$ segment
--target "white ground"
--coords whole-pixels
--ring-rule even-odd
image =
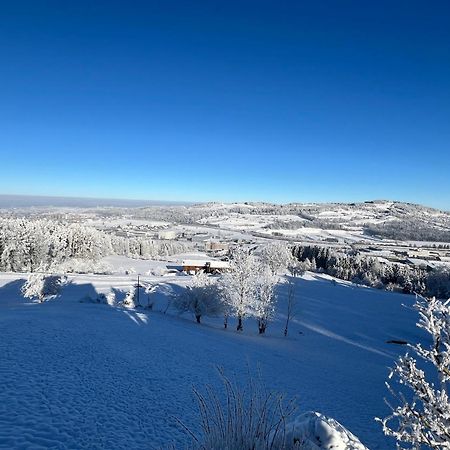
[[[160,285],[152,299],[155,303],[155,311],[131,310],[79,301],[84,298],[115,289],[120,300],[122,291],[135,282],[135,277],[123,275],[100,276],[88,275],[71,276],[60,298],[41,304],[32,304],[21,297],[19,291],[25,274],[0,274],[0,448],[40,449],[95,448],[107,449],[126,448],[164,448],[173,438],[179,446],[190,441],[172,418],[177,417],[196,431],[197,415],[191,391],[193,385],[201,387],[208,383],[221,386],[214,366],[221,365],[227,374],[243,379],[249,366],[254,369],[259,366],[268,387],[298,398],[300,411],[314,410],[337,419],[371,449],[394,449],[394,442],[384,437],[373,417],[387,413],[383,398],[386,394],[384,382],[395,357],[406,349],[385,342],[389,339],[419,340],[421,336],[415,325],[415,313],[400,304],[413,304],[413,297],[356,287],[348,283],[333,283],[330,278],[307,274],[298,283],[297,315],[287,339],[283,337],[284,288],[280,289],[279,315],[264,337],[257,336],[255,322],[246,320],[244,334],[237,334],[231,322],[229,330],[221,329],[221,319],[207,319],[205,324],[196,325],[190,317],[180,317],[170,310],[164,316],[168,292],[189,279],[185,276],[154,277],[144,275],[144,282]]]

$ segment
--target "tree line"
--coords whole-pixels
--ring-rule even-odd
[[[376,288],[401,291],[405,293],[416,293],[427,296],[435,296],[439,298],[450,298],[450,271],[448,267],[442,266],[429,270],[421,267],[409,266],[402,264],[381,263],[375,258],[361,255],[354,251],[346,252],[318,246],[305,246],[297,245],[292,250],[295,258],[306,265],[306,270],[321,271],[337,278]]]
[[[97,261],[104,256],[113,255],[120,255],[143,258],[170,255],[188,250],[186,244],[174,241],[156,241],[142,237],[124,237],[106,233],[97,229],[77,223],[68,223],[47,219],[9,218],[0,218],[0,271],[25,272],[33,272],[52,269],[57,269],[59,265],[68,261]]]

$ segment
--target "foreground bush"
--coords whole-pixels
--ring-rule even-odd
[[[58,275],[48,275],[37,273],[31,273],[22,288],[22,293],[26,298],[37,299],[40,303],[51,297],[58,295],[62,287],[66,281],[65,277],[62,277]]]
[[[194,391],[199,407],[201,419],[201,437],[197,436],[184,426],[194,440],[194,449],[199,450],[308,450],[368,450],[365,446],[351,433],[335,420],[314,412],[296,415],[295,399],[285,400],[282,395],[267,391],[259,380],[256,381],[250,377],[248,382],[243,386],[238,386],[219,370],[225,393],[219,394],[210,387],[206,387],[206,393],[202,394],[196,388]]]

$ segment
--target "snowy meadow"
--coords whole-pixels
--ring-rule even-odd
[[[144,210],[128,211],[48,210],[7,214],[0,221],[0,325],[1,335],[0,448],[134,448],[138,449],[189,448],[217,448],[384,449],[395,448],[396,438],[408,445],[422,444],[431,448],[447,448],[446,422],[440,418],[448,405],[444,387],[447,382],[447,305],[441,301],[448,293],[449,279],[446,265],[433,270],[386,260],[386,253],[378,259],[342,246],[321,247],[304,241],[262,237],[259,231],[204,226],[204,217],[192,217],[191,210],[158,207],[156,217],[144,219]],[[428,293],[432,288],[439,295],[435,303],[423,303],[418,312],[412,292]],[[419,370],[410,359],[398,359],[417,343],[423,344],[418,349]],[[431,384],[412,384],[420,369],[425,369]],[[398,380],[402,381],[406,397],[397,402]],[[396,367],[390,393],[385,384],[391,369]],[[415,416],[413,401],[420,405],[421,414]],[[427,398],[419,395],[424,385],[429,388]],[[380,238],[378,245],[399,246]],[[425,425],[431,416],[436,428]],[[388,397],[393,410],[383,401]]]

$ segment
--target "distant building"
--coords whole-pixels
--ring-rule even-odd
[[[225,242],[221,242],[216,240],[210,239],[209,239],[205,241],[205,250],[211,252],[227,252],[229,249],[229,244]]]
[[[162,230],[158,232],[158,239],[163,240],[172,240],[176,239],[177,236],[176,231],[172,230]]]
[[[423,249],[420,249],[416,250],[408,250],[408,252],[407,256],[410,258],[426,260],[435,260],[436,258],[439,254],[435,254],[435,252],[431,252],[428,250]]]
[[[205,271],[206,273],[210,273],[223,272],[229,270],[229,263],[225,261],[213,260],[184,260],[182,263],[183,271],[188,272],[194,272]]]

